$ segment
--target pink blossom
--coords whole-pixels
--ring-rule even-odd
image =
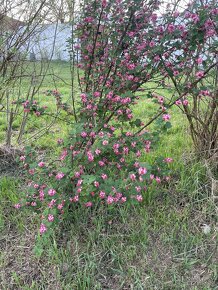
[[[200,20],[198,15],[197,14],[193,14],[192,13],[191,18],[196,25],[197,21],[198,23],[199,21]]]
[[[20,161],[25,161],[26,157],[27,156],[21,156],[20,159]]]
[[[101,150],[97,148],[95,151],[95,154],[98,155],[101,153]]]
[[[182,103],[182,101],[180,100],[176,100],[175,104],[177,105],[181,105]]]
[[[150,177],[151,181],[152,180],[155,178],[153,174],[151,174]]]
[[[170,33],[174,32],[175,28],[175,27],[173,24],[169,24],[167,29],[169,33]]]
[[[48,192],[49,197],[50,196],[54,196],[56,194],[56,190],[54,189],[49,189]]]
[[[81,136],[82,138],[86,138],[87,137],[87,133],[85,132],[81,132]]]
[[[170,120],[171,118],[172,117],[168,114],[164,114],[162,117],[163,120],[166,121]]]
[[[140,150],[137,150],[136,155],[136,157],[140,157],[141,155],[141,154]]]
[[[82,179],[78,180],[77,185],[77,186],[81,186],[83,182],[83,180]]]
[[[63,204],[60,204],[56,207],[60,210],[63,208]]]
[[[129,148],[128,147],[124,147],[123,149],[123,153],[126,155],[128,155],[129,151]]]
[[[103,161],[99,161],[98,163],[100,167],[106,166],[105,165],[105,163]]]
[[[210,94],[211,94],[209,90],[201,90],[200,93],[201,94],[204,96],[210,96]]]
[[[180,12],[179,11],[175,11],[173,15],[176,19],[180,14]]]
[[[94,97],[96,97],[96,98],[101,96],[101,93],[97,91],[95,93],[94,91],[94,95],[93,93]]]
[[[158,17],[156,13],[153,13],[151,16],[151,18],[152,22],[156,22],[156,21]]]
[[[30,175],[34,175],[35,171],[35,169],[31,169],[28,171]]]
[[[136,179],[136,175],[134,174],[130,174],[130,179],[133,181],[137,180]]]
[[[161,183],[161,181],[160,177],[156,177],[155,179],[157,183]]]
[[[179,74],[179,71],[175,70],[174,72],[173,70],[173,75],[176,76],[180,75]]]
[[[39,193],[39,198],[41,202],[42,200],[43,202],[44,198],[45,195],[43,190],[40,190]]]
[[[113,145],[113,149],[119,149],[120,145],[117,143],[116,143]]]
[[[120,164],[117,164],[116,167],[120,170],[122,167]]]
[[[96,135],[95,132],[90,132],[89,136],[93,138],[95,138]]]
[[[98,133],[99,137],[103,138],[104,136],[104,132],[100,132]]]
[[[133,118],[133,114],[128,114],[127,117],[128,119],[132,119]]]
[[[90,17],[87,17],[83,20],[87,23],[92,23],[94,19],[92,18],[94,17],[88,16]]]
[[[102,174],[101,176],[103,180],[105,180],[109,177],[105,174]]]
[[[127,78],[128,80],[132,81],[134,78],[134,76],[132,75],[128,75]]]
[[[75,149],[72,153],[73,156],[75,156],[79,154],[81,152],[79,151],[75,151]]]
[[[105,198],[106,194],[104,193],[106,192],[100,191],[99,196],[101,199]]]
[[[81,193],[82,189],[82,187],[80,187],[77,189],[77,193]]]
[[[99,187],[99,182],[95,181],[94,180],[94,185],[95,187]]]
[[[85,207],[92,207],[92,202],[87,202],[86,204],[85,202]]]
[[[121,199],[121,203],[125,203],[127,199],[126,197],[122,197]]]
[[[108,141],[107,140],[103,140],[102,144],[105,146],[106,145],[108,145]]]
[[[64,173],[60,172],[54,177],[58,180],[62,179],[65,175]]]
[[[158,102],[161,104],[165,103],[164,102],[164,97],[160,96],[158,98]]]
[[[40,234],[42,234],[46,232],[47,230],[46,226],[42,223],[40,226]]]
[[[140,167],[138,170],[139,175],[145,175],[147,173],[147,169],[143,167]]]
[[[78,202],[79,200],[79,196],[77,194],[75,197],[74,195],[73,202]]]
[[[184,99],[186,100],[182,100],[184,101],[182,102],[184,106],[187,106],[189,103],[187,99]]]
[[[77,178],[79,178],[81,174],[80,172],[75,172],[74,176]]]
[[[86,103],[87,102],[87,98],[86,94],[83,93],[79,96],[81,96],[81,99],[83,103]]]
[[[18,209],[22,207],[21,206],[18,202],[18,204],[16,204],[15,203],[14,208]]]
[[[152,49],[155,45],[155,42],[153,41],[152,40],[149,44],[149,45]]]
[[[94,160],[94,156],[90,151],[87,153],[88,161],[92,162]]]
[[[48,205],[49,208],[51,208],[55,205],[56,201],[55,199],[52,199],[50,203]]]
[[[45,166],[45,163],[43,162],[39,162],[38,164],[39,168],[40,166],[41,168]]]
[[[213,29],[211,29],[207,31],[206,34],[207,37],[211,37],[215,35],[216,35],[216,31]]]
[[[92,110],[93,108],[94,107],[90,104],[89,104],[85,107],[89,110]]]
[[[194,75],[198,78],[202,78],[204,76],[204,72],[203,71],[199,71]]]
[[[199,59],[198,57],[196,61],[197,63],[198,64],[202,64],[203,60],[200,56]]]
[[[154,62],[155,60],[156,62],[160,60],[161,59],[160,56],[156,55],[154,58]]]
[[[49,222],[53,222],[54,220],[54,216],[51,214],[48,215],[48,220]]]
[[[36,111],[35,114],[38,118],[41,114],[39,111]]]
[[[131,70],[135,69],[135,64],[130,64],[126,67],[129,67],[127,68]]]
[[[136,195],[136,198],[138,202],[142,202],[143,200],[143,199],[142,195]]]
[[[66,147],[62,152],[60,158],[60,160],[63,160],[61,161],[65,160],[65,159],[68,154]]]
[[[80,49],[80,44],[75,44],[74,47],[76,49]]]
[[[134,165],[135,168],[138,168],[140,166],[139,163],[140,162],[135,162]]]
[[[109,195],[107,198],[107,204],[112,204],[114,202],[114,198],[113,197]]]
[[[128,137],[134,135],[130,132],[126,132],[126,136]]]
[[[131,31],[127,34],[129,35],[127,36],[134,37],[135,33],[134,31]]]
[[[186,31],[185,30],[185,25],[178,25],[178,29],[182,32]]]
[[[122,197],[122,193],[118,192],[116,193],[116,197],[118,200]]]
[[[135,188],[137,192],[141,192],[141,186],[136,186]]]
[[[29,100],[26,100],[23,104],[22,102],[23,107],[27,107],[25,106],[29,105],[30,101],[29,103]]]

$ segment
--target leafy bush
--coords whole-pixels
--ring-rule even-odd
[[[79,83],[81,93],[78,105],[76,96],[73,97],[75,123],[66,141],[58,140],[63,149],[61,155],[48,162],[42,160],[30,150],[20,159],[31,176],[27,195],[24,203],[33,208],[41,214],[42,220],[40,234],[45,233],[55,221],[63,217],[65,212],[78,203],[88,207],[100,204],[111,206],[128,202],[141,202],[148,186],[155,182],[159,183],[169,179],[167,165],[173,159],[159,157],[152,164],[141,162],[144,158],[144,154],[148,154],[153,145],[157,144],[159,134],[170,127],[170,116],[168,111],[171,106],[183,104],[184,108],[189,104],[187,98],[195,89],[198,83],[214,68],[215,64],[213,60],[207,62],[207,68],[202,69],[196,68],[195,64],[200,55],[194,53],[215,34],[203,29],[200,34],[195,34],[200,21],[207,21],[207,17],[212,13],[208,5],[208,14],[202,12],[204,19],[195,13],[196,6],[191,7],[193,13],[173,11],[170,15],[158,16],[158,2],[154,1],[147,3],[141,0],[120,0],[116,1],[84,1],[77,23],[75,32],[78,37],[79,41],[73,44],[73,56],[77,55]],[[149,92],[148,97],[152,97],[158,105],[158,113],[145,124],[140,120],[134,118],[132,108],[140,98],[136,92],[148,82],[164,88],[174,85],[175,89],[170,100]],[[157,120],[157,125],[152,132],[145,129],[152,123]],[[213,52],[213,44],[210,48]]]

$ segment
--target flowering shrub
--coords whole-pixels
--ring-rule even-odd
[[[38,117],[44,114],[47,108],[47,106],[40,106],[40,104],[35,100],[23,100],[21,99],[17,101],[13,101],[13,105],[14,104],[22,105],[24,113],[28,113],[33,114]]]
[[[161,57],[162,62],[168,75],[170,82],[175,89],[175,94],[176,99],[175,103],[183,112],[186,116],[190,127],[190,132],[196,151],[202,157],[211,157],[217,153],[217,125],[218,121],[217,108],[217,84],[218,76],[217,41],[218,5],[217,1],[195,1],[189,4],[187,8],[182,13],[174,12],[175,17],[173,20],[172,15],[166,17],[170,22],[170,41],[175,43],[176,54],[172,58],[172,55],[166,58]],[[179,30],[183,31],[181,35],[181,40],[174,38]]]
[[[77,23],[76,30],[79,41],[73,44],[74,54],[80,55],[81,60],[78,64],[79,86],[81,91],[77,111],[72,111],[75,117],[75,123],[67,139],[57,141],[62,148],[61,155],[50,162],[40,160],[34,152],[28,150],[21,160],[29,175],[29,188],[24,203],[39,212],[42,218],[40,233],[44,233],[74,205],[78,203],[88,208],[99,204],[111,206],[128,202],[135,203],[141,203],[148,186],[154,183],[160,183],[169,179],[168,164],[173,161],[170,157],[165,158],[159,157],[151,164],[144,162],[146,156],[157,142],[159,134],[170,127],[170,121],[171,117],[168,110],[174,104],[185,107],[189,105],[187,96],[214,66],[213,62],[207,70],[196,70],[193,75],[193,65],[197,56],[192,53],[199,48],[202,35],[196,35],[196,30],[200,17],[194,13],[180,12],[175,11],[169,15],[158,17],[159,1],[152,1],[148,3],[142,0],[129,1],[125,0],[104,1],[84,1]],[[163,87],[175,85],[175,90],[171,100],[154,94],[149,95],[158,103],[160,109],[155,117],[145,124],[139,119],[134,118],[132,107],[141,99],[137,93],[140,87],[149,81]],[[145,128],[157,119],[157,127],[151,132]],[[203,33],[206,39],[215,33],[210,29],[210,34],[206,29]],[[180,23],[184,16],[187,21]],[[186,49],[189,44],[191,49]]]
[[[149,154],[154,136],[146,131],[135,136],[129,131],[123,130],[122,132],[117,130],[113,126],[105,125],[101,131],[95,132],[92,127],[83,131],[79,128],[75,128],[68,141],[58,140],[59,145],[63,148],[62,152],[56,164],[40,161],[36,163],[37,157],[32,150],[27,151],[25,156],[21,156],[20,160],[27,171],[29,176],[28,192],[24,200],[25,205],[30,206],[42,215],[42,224],[40,230],[41,234],[52,225],[54,220],[58,220],[74,204],[79,203],[86,207],[91,207],[95,204],[114,205],[128,202],[135,203],[142,202],[144,193],[152,182],[158,183],[169,180],[167,163],[173,162],[171,158],[159,158],[152,164],[141,162],[140,159],[141,155]]]

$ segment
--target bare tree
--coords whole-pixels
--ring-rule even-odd
[[[0,0],[0,104],[1,102],[0,111],[6,119],[7,125],[6,139],[5,141],[7,146],[11,147],[12,125],[18,113],[18,106],[11,106],[11,97],[15,95],[17,96],[17,101],[19,101],[21,93],[22,80],[26,73],[27,66],[26,63],[28,55],[28,49],[26,45],[37,29],[44,20],[44,16],[46,12],[46,8],[45,6],[46,0],[40,1],[35,0],[31,1],[21,0],[22,1]],[[30,82],[29,94],[27,99],[35,94],[38,90],[32,86],[33,82]],[[22,124],[19,136],[21,139],[23,128]],[[42,73],[42,68],[39,72]]]
[[[49,12],[47,16],[46,17],[46,21],[51,22],[57,21],[60,23],[72,22],[75,4],[75,1],[67,0],[49,0],[51,1],[47,1],[46,6],[49,10]]]

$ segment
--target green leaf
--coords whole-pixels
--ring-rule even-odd
[[[165,128],[168,129],[169,129],[173,126],[172,125],[170,122],[166,122],[165,124]]]
[[[134,123],[136,126],[136,127],[140,127],[142,122],[141,121],[140,119],[136,119]]]
[[[93,175],[84,175],[82,176],[84,183],[89,184],[90,184],[96,180],[96,177]]]

